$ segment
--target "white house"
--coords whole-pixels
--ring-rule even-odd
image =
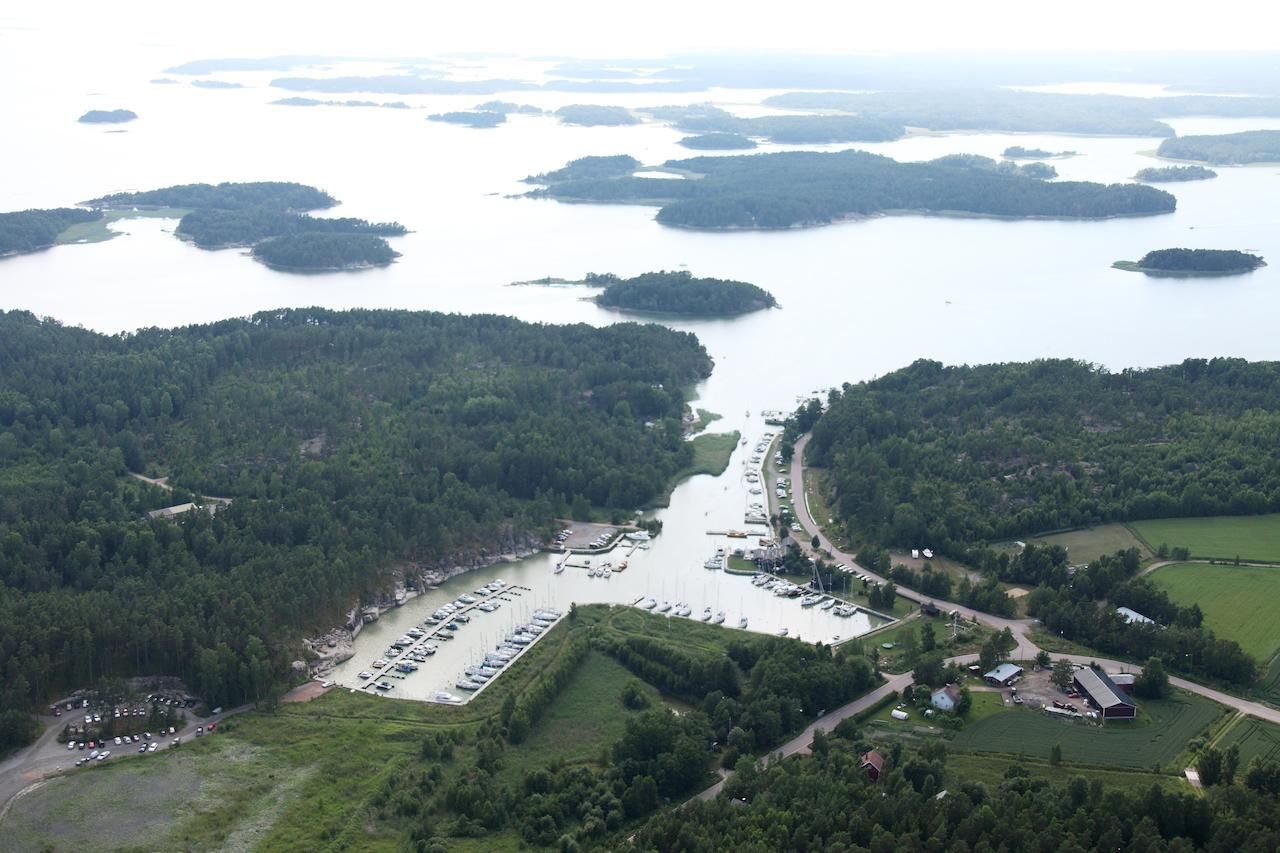
[[[949,684],[944,687],[936,689],[931,693],[931,704],[936,708],[942,711],[949,712],[954,712],[960,696],[959,688],[952,684]]]

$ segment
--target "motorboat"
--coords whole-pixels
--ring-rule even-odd
[[[748,617],[742,616],[738,622],[738,628],[742,629],[746,629],[748,626]]]
[[[787,637],[789,634],[789,628],[784,627],[778,631],[777,634],[780,637]]]
[[[387,681],[383,681],[379,682],[375,685],[378,690],[387,691],[393,689],[395,685]]]
[[[470,691],[478,690],[482,685],[467,678],[459,678],[455,685],[460,689]]]
[[[712,617],[713,613],[710,607],[706,607],[703,612],[701,616],[701,621],[709,621]]]
[[[835,615],[842,617],[852,617],[857,610],[852,606],[847,604],[842,604],[835,607],[834,610]]]
[[[667,612],[671,610],[672,606],[668,601],[664,601],[656,608],[660,612]]]
[[[461,698],[446,691],[437,691],[434,696],[435,701],[440,702],[454,704],[462,702]]]
[[[712,620],[713,624],[722,624],[725,620],[725,614],[723,610],[718,611]]]
[[[388,665],[388,661],[380,658],[373,661],[371,666],[376,669],[380,669],[385,667]]]
[[[825,610],[829,610],[833,608],[835,604],[835,599],[828,597],[819,604],[819,608]]]
[[[361,671],[357,676],[363,680],[367,680],[373,678],[373,673],[366,671]]]

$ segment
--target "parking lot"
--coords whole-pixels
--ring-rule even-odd
[[[1014,686],[1014,691],[1006,690],[1002,691],[1009,700],[1020,696],[1022,703],[1036,710],[1047,707],[1073,706],[1076,711],[1083,714],[1091,710],[1084,697],[1065,694],[1050,681],[1052,670],[1047,668],[1038,671],[1028,668]]]

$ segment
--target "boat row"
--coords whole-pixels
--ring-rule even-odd
[[[664,613],[669,613],[674,616],[692,618],[693,610],[688,604],[679,601],[674,605],[665,600],[659,603],[656,599],[649,597],[637,602],[636,605],[642,609]],[[700,616],[701,621],[719,625],[724,623],[726,617],[723,610],[713,612],[711,607],[705,607]],[[739,628],[747,628],[747,617],[743,616],[739,621]]]
[[[547,609],[539,609],[534,612],[529,623],[519,626],[501,643],[492,651],[486,653],[481,664],[467,666],[454,685],[464,691],[473,692],[480,689],[491,679],[499,674],[500,670],[513,660],[561,617],[561,611]],[[446,699],[439,701],[452,701]]]

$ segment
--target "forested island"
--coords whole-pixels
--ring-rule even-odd
[[[1139,170],[1135,175],[1135,180],[1150,183],[1195,181],[1215,178],[1219,175],[1213,170],[1200,166],[1170,166],[1168,167],[1149,167]]]
[[[586,126],[620,126],[638,124],[639,120],[630,110],[619,106],[595,105],[568,105],[555,110],[555,114],[563,124]]]
[[[407,233],[403,225],[394,222],[374,223],[355,218],[318,218],[300,212],[334,207],[338,200],[318,189],[297,183],[261,182],[183,185],[142,192],[116,193],[85,203],[105,209],[174,208],[185,211],[174,234],[206,250],[240,246],[254,247],[254,257],[281,271],[312,272],[359,269],[388,264],[398,255],[383,238]]]
[[[679,140],[679,144],[687,148],[701,150],[732,150],[753,149],[758,146],[754,141],[737,133],[714,132],[690,136],[686,136]]]
[[[138,119],[137,113],[126,109],[100,110],[94,109],[86,112],[77,119],[82,123],[122,123]]]
[[[1222,250],[1171,248],[1148,252],[1137,262],[1117,261],[1112,266],[1128,271],[1137,271],[1159,275],[1188,276],[1217,276],[1247,273],[1265,265],[1263,257],[1235,250]]]
[[[1019,132],[1047,132],[1163,137],[1174,137],[1174,130],[1161,118],[1206,115],[1231,117],[1280,116],[1280,97],[1244,98],[1194,95],[1148,98],[1096,94],[1084,95],[1021,91],[1002,88],[963,90],[941,87],[934,90],[854,92],[793,92],[767,97],[764,104],[791,109],[817,109],[840,110],[888,122],[937,131],[960,130],[981,130]]]
[[[408,109],[411,107],[406,103],[401,101],[389,102],[379,102],[364,100],[347,100],[343,101],[331,100],[323,100],[305,97],[294,96],[280,99],[270,102],[274,105],[309,107],[314,106],[368,107],[379,107],[399,109]]]
[[[1032,162],[1021,164],[1008,160],[999,161],[981,155],[967,154],[954,154],[943,156],[927,162],[936,165],[951,166],[974,169],[981,169],[1033,178],[1043,180],[1056,178],[1058,173],[1054,166],[1041,162]]]
[[[1280,130],[1255,130],[1221,135],[1198,135],[1179,137],[1164,140],[1157,150],[1159,156],[1175,159],[1200,161],[1224,165],[1242,165],[1280,162]]]
[[[477,110],[475,111],[454,111],[429,115],[428,120],[432,121],[458,124],[473,128],[483,129],[497,127],[506,122],[506,114],[499,112]]]
[[[36,209],[5,213],[0,213],[0,257],[37,251],[48,248],[56,244],[60,235],[73,225],[95,221],[103,217],[101,210],[78,208],[58,208],[54,209]]]
[[[850,217],[901,212],[996,216],[1003,217],[1100,218],[1173,212],[1177,199],[1164,191],[1141,185],[1107,185],[1085,182],[1050,182],[995,168],[973,168],[976,161],[965,157],[962,163],[904,163],[866,152],[852,150],[832,153],[784,152],[745,156],[703,157],[665,162],[664,167],[701,177],[695,180],[663,180],[631,176],[639,163],[630,157],[582,158],[560,170],[525,179],[545,186],[529,195],[571,201],[648,203],[660,206],[657,220],[666,225],[701,228],[781,228],[819,225]]]
[[[327,232],[312,232],[269,237],[254,244],[252,251],[254,258],[274,269],[289,272],[324,272],[364,269],[391,264],[398,255],[382,237],[367,233]]]
[[[495,112],[505,114],[515,114],[542,115],[544,111],[536,106],[505,101],[493,100],[476,105],[473,109],[479,111]]]
[[[685,389],[709,375],[712,361],[694,336],[655,325],[547,326],[507,318],[396,311],[285,309],[204,325],[106,336],[16,311],[0,313],[0,461],[0,584],[0,670],[6,673],[0,711],[29,709],[76,687],[134,675],[177,675],[215,707],[251,702],[273,694],[300,653],[297,638],[341,623],[358,598],[384,589],[395,564],[446,565],[459,554],[534,540],[557,527],[556,517],[590,517],[593,506],[629,513],[661,495],[694,454],[681,429]],[[205,493],[232,499],[215,514],[193,511],[174,521],[148,519],[144,513]],[[174,492],[131,478],[129,471],[168,476]],[[303,457],[299,445],[323,435],[322,452]]]
[[[742,118],[709,104],[657,107],[643,110],[658,120],[669,122],[678,129],[696,133],[726,134],[767,138],[772,142],[786,144],[816,144],[861,141],[888,141],[902,137],[906,130],[901,124],[876,118],[842,115],[791,115]]]
[[[693,316],[730,316],[778,306],[776,300],[768,291],[749,283],[711,278],[696,278],[688,271],[658,271],[624,279],[612,274],[586,274],[585,283],[606,288],[594,299],[599,306],[623,310]]]
[[[1004,150],[1002,156],[1007,159],[1029,159],[1036,160],[1060,158],[1075,156],[1078,152],[1072,151],[1053,152],[1037,148],[1026,148],[1022,146],[1010,146]]]

